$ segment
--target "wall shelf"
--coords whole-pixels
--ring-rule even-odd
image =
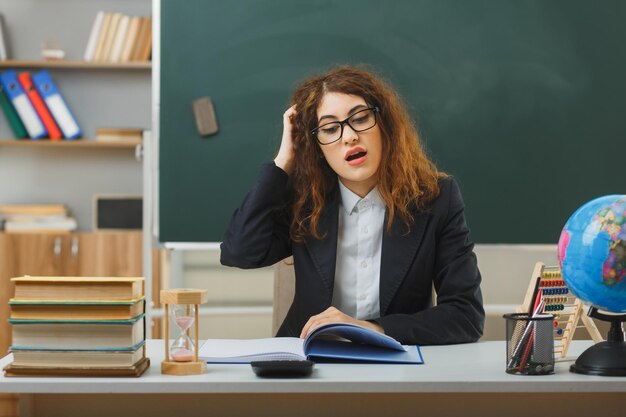
[[[54,60],[7,60],[5,61],[0,61],[0,68],[20,68],[65,69],[95,69],[118,70],[151,70],[152,66],[152,61],[137,61],[121,63],[97,62]]]
[[[22,140],[6,139],[0,139],[0,147],[26,147],[35,148],[39,147],[54,148],[133,148],[143,143],[140,141],[114,142],[103,142],[94,140],[84,139],[68,141],[64,140],[57,141],[43,140],[32,140],[26,139]]]

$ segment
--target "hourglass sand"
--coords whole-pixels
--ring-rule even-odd
[[[160,301],[164,305],[165,313],[165,359],[162,363],[161,370],[162,374],[183,375],[200,374],[206,372],[206,362],[198,360],[198,305],[206,302],[208,298],[208,290],[192,289],[174,289],[170,290],[162,290],[160,294]],[[169,345],[169,327],[170,314],[178,330],[178,335],[171,345]],[[194,326],[194,339],[189,338],[192,325]]]
[[[196,312],[195,305],[189,304],[177,304],[171,307],[171,314],[173,318],[179,334],[170,347],[169,351],[171,359],[175,362],[191,362],[194,358],[194,351],[192,348],[192,342],[188,334],[188,332],[191,326],[195,321],[195,314]]]

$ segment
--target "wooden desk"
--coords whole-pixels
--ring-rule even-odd
[[[73,415],[174,417],[243,415],[266,416],[410,416],[530,416],[534,415],[587,416],[622,416],[626,407],[626,378],[612,377],[595,377],[573,374],[568,371],[571,361],[558,363],[554,376],[515,376],[504,373],[505,342],[481,342],[473,344],[431,347],[422,347],[426,365],[414,365],[317,364],[313,376],[305,379],[260,379],[255,376],[248,365],[209,365],[207,374],[192,376],[160,375],[163,343],[148,340],[148,354],[152,362],[151,368],[140,378],[0,378],[0,392],[20,394],[21,416],[69,416]],[[592,342],[574,341],[570,349],[572,356],[581,353]],[[10,355],[0,360],[2,368],[11,361]]]

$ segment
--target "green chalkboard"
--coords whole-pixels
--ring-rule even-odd
[[[159,239],[163,242],[220,242],[230,216],[254,182],[261,163],[271,161],[279,145],[282,116],[294,86],[305,77],[336,64],[370,63],[400,91],[412,112],[430,154],[441,169],[455,176],[462,187],[473,240],[479,243],[555,243],[566,219],[580,204],[599,195],[626,192],[626,2],[619,0],[594,1],[590,0],[444,0],[402,1],[360,0],[263,0],[251,1],[161,0],[160,144],[159,155]],[[202,96],[212,97],[220,130],[216,136],[202,138],[196,131],[191,101]]]

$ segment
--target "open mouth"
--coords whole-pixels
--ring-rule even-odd
[[[363,157],[368,153],[366,151],[360,151],[349,155],[345,160],[349,162]]]

